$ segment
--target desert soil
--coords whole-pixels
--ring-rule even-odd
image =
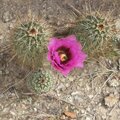
[[[109,59],[107,58],[101,57],[97,59],[88,60],[85,64],[84,69],[80,70],[76,69],[70,73],[67,77],[62,76],[61,74],[53,70],[52,70],[55,77],[53,89],[47,93],[38,95],[32,93],[27,89],[26,84],[26,77],[33,72],[27,69],[23,69],[14,59],[12,61],[11,58],[10,51],[8,42],[10,37],[11,30],[14,26],[15,23],[18,18],[22,20],[24,16],[28,15],[29,11],[31,11],[33,15],[43,18],[50,24],[55,27],[57,32],[60,34],[66,30],[67,26],[71,25],[75,20],[78,16],[77,13],[83,13],[90,10],[93,11],[99,10],[103,12],[107,11],[112,12],[112,17],[120,19],[120,0],[0,0],[0,120],[120,120],[120,58],[113,58]],[[79,10],[76,14],[72,11]],[[70,7],[73,6],[74,10]]]

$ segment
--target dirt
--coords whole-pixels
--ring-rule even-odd
[[[11,56],[10,52],[9,45],[11,30],[14,26],[17,19],[23,19],[23,17],[28,15],[29,11],[31,11],[33,15],[44,18],[46,21],[56,29],[56,33],[62,35],[75,20],[77,17],[82,15],[86,12],[90,11],[95,11],[100,10],[100,12],[112,12],[112,16],[116,19],[120,18],[120,0],[0,0],[0,120],[120,120],[120,58],[114,58],[110,59],[102,57],[98,59],[93,59],[86,62],[83,70],[76,69],[71,72],[67,77],[62,76],[61,74],[51,69],[55,77],[54,85],[51,91],[47,93],[38,95],[32,93],[27,89],[26,82],[26,77],[30,75],[32,71],[28,69],[23,68],[19,65],[15,59],[11,60]],[[71,114],[76,114],[75,118],[65,115],[65,112],[71,112]],[[45,62],[46,66],[48,64],[46,60]]]

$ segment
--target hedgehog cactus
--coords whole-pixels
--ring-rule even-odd
[[[78,20],[78,21],[74,28],[73,27],[70,31],[70,34],[75,34],[79,40],[80,40],[84,47],[84,52],[85,50],[88,55],[89,56],[93,57],[94,56],[104,55],[104,53],[111,51],[112,48],[110,47],[112,46],[111,39],[114,35],[116,33],[112,32],[114,31],[114,20],[111,18],[107,18],[107,20],[104,16],[100,15],[102,16],[99,15],[93,14],[92,15],[88,15],[83,18],[84,19]]]
[[[50,29],[49,29],[47,24],[43,21],[41,20],[40,22],[36,21],[23,22],[22,24],[15,28],[15,30],[13,34],[12,40],[13,44],[13,50],[17,57],[18,57],[19,61],[23,62],[22,63],[22,65],[28,65],[32,67],[36,67],[39,66],[42,57],[41,56],[42,53],[45,52],[47,41],[51,36],[52,34],[52,29],[50,32]]]
[[[83,20],[79,21],[78,22],[74,29],[72,29],[71,33],[77,34],[75,35],[79,38],[78,39],[82,40],[83,44],[90,45],[90,44],[94,45],[94,47],[98,45],[104,38],[105,40],[109,32],[109,26],[106,20],[100,17],[96,16],[95,16],[90,15],[86,16]]]
[[[32,92],[39,93],[43,93],[49,91],[51,89],[53,81],[53,78],[51,74],[50,75],[50,71],[41,69],[41,70],[33,72],[28,78],[27,83],[28,87]]]
[[[81,21],[80,24],[81,28],[86,31],[88,35],[91,39],[92,40],[94,41],[99,40],[105,39],[106,36],[108,32],[109,28],[109,27],[106,21],[105,20],[105,19],[99,17],[93,16],[87,16],[85,20]]]

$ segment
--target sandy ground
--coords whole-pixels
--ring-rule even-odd
[[[67,27],[71,25],[75,20],[78,16],[79,12],[81,15],[90,10],[93,11],[99,10],[102,12],[112,12],[112,17],[119,19],[120,15],[120,0],[0,0],[0,120],[120,120],[120,58],[114,58],[110,59],[102,57],[98,59],[93,59],[86,62],[84,69],[80,70],[76,69],[68,76],[64,77],[56,71],[52,70],[55,77],[54,84],[52,90],[45,94],[36,95],[32,93],[27,89],[26,84],[26,78],[32,71],[21,67],[15,59],[11,60],[9,44],[7,44],[10,40],[11,29],[13,28],[18,18],[22,21],[23,17],[28,15],[29,11],[31,11],[33,15],[44,18],[47,22],[56,28],[56,33],[61,34],[66,31]],[[46,66],[48,64],[45,60]]]

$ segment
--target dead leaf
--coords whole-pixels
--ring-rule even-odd
[[[68,117],[72,118],[76,118],[76,113],[75,112],[71,112],[65,111],[64,114]]]

